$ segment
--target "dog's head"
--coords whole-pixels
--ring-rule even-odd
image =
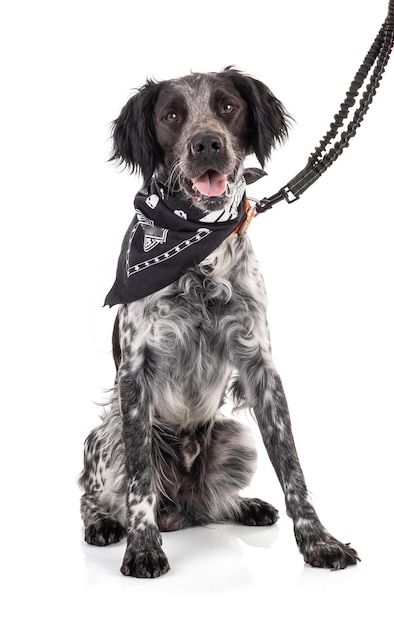
[[[287,135],[287,125],[288,117],[282,105],[262,82],[229,67],[220,73],[194,74],[173,80],[159,82],[149,81],[128,101],[113,124],[113,151],[111,159],[123,163],[133,171],[141,171],[146,184],[156,173],[166,180],[168,187],[181,192],[199,208],[213,210],[226,207],[231,200],[232,192],[242,175],[244,156],[254,153],[263,167],[276,142],[283,140]]]

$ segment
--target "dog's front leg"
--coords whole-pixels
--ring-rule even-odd
[[[153,411],[146,379],[142,367],[136,370],[126,357],[121,363],[118,380],[120,395],[120,405],[123,423],[123,430],[125,465],[128,479],[126,499],[127,513],[127,546],[121,571],[124,575],[145,578],[157,577],[169,571],[168,560],[161,547],[161,536],[156,523],[156,498],[151,453]]]
[[[268,354],[264,355],[257,349],[249,351],[247,355],[241,347],[238,352],[238,366],[242,388],[254,412],[269,456],[284,491],[287,513],[293,519],[296,541],[305,561],[313,566],[340,569],[357,562],[358,558],[356,551],[347,544],[343,544],[328,533],[321,523],[311,502],[296,450],[292,432],[288,408],[280,377],[273,367]]]

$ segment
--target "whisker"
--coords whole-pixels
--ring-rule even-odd
[[[168,187],[168,192],[173,192],[180,191],[182,188],[181,182],[182,176],[182,170],[180,160],[176,160],[172,165],[168,173],[168,177],[166,183],[167,189]]]

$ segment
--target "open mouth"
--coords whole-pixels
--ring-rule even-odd
[[[192,190],[195,194],[209,198],[213,198],[226,195],[228,190],[230,179],[230,174],[223,174],[213,169],[209,169],[205,172],[196,178],[191,178],[190,182]]]

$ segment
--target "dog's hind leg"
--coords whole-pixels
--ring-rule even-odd
[[[86,542],[93,545],[102,546],[118,542],[125,534],[125,530],[122,524],[115,517],[113,512],[103,496],[108,490],[107,480],[109,464],[103,451],[102,437],[103,425],[92,431],[85,442],[84,461],[84,469],[79,480],[80,486],[86,491],[81,498],[81,514],[85,528],[85,538]]]
[[[100,505],[99,498],[94,495],[85,494],[81,497],[81,512],[85,527],[85,541],[90,544],[99,546],[103,546],[118,542],[125,536],[125,530],[121,523],[115,519],[108,513],[102,511]]]
[[[256,468],[257,454],[253,438],[248,428],[235,420],[220,417],[196,429],[194,433],[186,433],[181,436],[178,455],[181,460],[176,470],[172,475],[176,477],[179,486],[173,494],[173,499],[178,508],[174,511],[169,505],[167,515],[171,523],[197,525],[210,523],[231,522],[257,526],[270,525],[278,520],[278,511],[269,504],[258,499],[243,498],[239,495],[240,491],[249,485]]]
[[[208,511],[214,522],[233,522],[248,525],[261,526],[270,525],[276,522],[278,518],[278,511],[271,505],[259,499],[244,498],[239,495],[240,491],[249,485],[256,469],[257,461],[257,453],[252,434],[247,427],[232,419],[219,419],[214,424],[206,454],[203,486]]]
[[[239,502],[239,507],[233,514],[229,521],[233,521],[237,523],[249,526],[266,526],[274,524],[279,519],[278,510],[273,507],[272,505],[257,498],[246,498],[240,497]]]

